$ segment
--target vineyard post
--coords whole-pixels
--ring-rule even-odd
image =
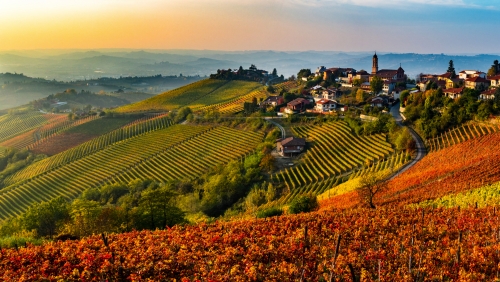
[[[462,231],[459,231],[458,244],[457,252],[456,255],[457,265],[461,264],[460,263],[460,252],[462,237]]]
[[[333,278],[334,270],[336,262],[336,261],[338,257],[340,246],[341,239],[341,235],[340,232],[337,238],[337,241],[334,255],[334,259],[331,266],[330,277],[329,281],[331,282]]]

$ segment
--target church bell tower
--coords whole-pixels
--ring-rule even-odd
[[[372,75],[376,75],[378,71],[378,57],[376,53],[375,51],[375,53],[372,60]]]

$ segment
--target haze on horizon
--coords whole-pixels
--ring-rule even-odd
[[[44,49],[91,49],[114,48],[151,49],[264,50],[299,51],[308,50],[368,51],[372,50],[400,52],[431,53],[499,53],[500,38],[494,35],[500,11],[496,0],[265,0],[145,0],[141,1],[127,0],[48,0],[43,2],[32,0],[0,0],[0,51]]]

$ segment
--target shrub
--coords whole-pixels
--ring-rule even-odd
[[[295,197],[293,201],[290,204],[289,209],[289,213],[294,214],[302,213],[303,212],[309,212],[315,210],[318,206],[318,202],[316,196],[315,196],[311,194],[305,194],[307,195],[303,195]]]
[[[283,210],[281,208],[275,207],[271,207],[273,208],[270,208],[257,212],[256,217],[259,218],[264,218],[276,216],[279,216],[283,214]]]

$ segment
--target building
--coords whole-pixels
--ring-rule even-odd
[[[495,98],[495,94],[496,90],[495,88],[491,88],[491,89],[481,92],[479,99],[484,100],[493,100]]]
[[[292,157],[295,154],[299,154],[304,151],[306,143],[304,138],[287,137],[289,138],[279,139],[277,141],[277,150],[280,155],[284,156],[288,156]]]
[[[395,81],[391,80],[385,80],[384,82],[382,91],[386,93],[390,93],[395,89],[396,83]]]
[[[454,88],[444,89],[443,92],[444,96],[446,96],[452,99],[456,99],[460,98],[463,93],[464,86],[459,88]]]
[[[483,90],[488,89],[488,88],[490,85],[490,81],[487,79],[478,76],[470,78],[466,79],[465,80],[465,87],[479,90]]]
[[[342,91],[336,88],[329,88],[323,91],[322,92],[322,99],[334,100],[338,98],[342,95]]]
[[[302,98],[297,98],[297,99],[290,101],[292,102],[287,103],[287,106],[285,110],[285,113],[289,114],[298,113],[305,111],[306,107],[310,102],[306,99]]]
[[[283,96],[269,96],[261,103],[261,107],[265,107],[270,106],[275,107],[284,103],[284,99]]]
[[[459,78],[464,80],[467,79],[477,77],[482,77],[480,78],[486,79],[486,74],[483,72],[482,72],[475,70],[464,70],[458,73],[459,77]]]
[[[372,72],[370,78],[370,82],[372,77],[376,76],[380,78],[385,81],[386,80],[392,80],[396,82],[405,82],[406,80],[406,76],[401,66],[396,70],[390,69],[385,69],[379,70],[378,67],[378,57],[375,53],[372,59]]]
[[[490,81],[490,85],[493,87],[500,87],[500,74],[497,75],[489,77],[488,78]]]
[[[323,112],[328,112],[332,111],[336,109],[338,104],[335,102],[328,99],[322,99],[318,101],[317,100],[315,107],[315,111],[318,112],[325,113]]]
[[[381,96],[377,96],[368,100],[368,103],[373,107],[381,107],[388,106],[388,99],[385,98],[387,97]]]

